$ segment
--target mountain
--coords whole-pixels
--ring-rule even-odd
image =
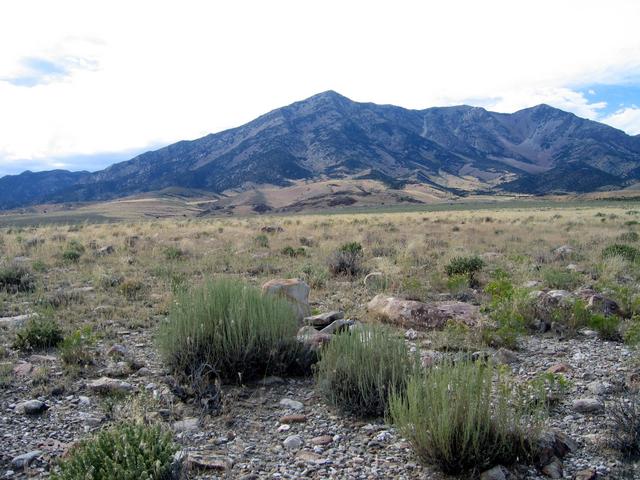
[[[491,112],[479,107],[461,106],[411,110],[395,106],[355,102],[333,91],[328,91],[270,112],[242,126],[191,141],[182,141],[93,173],[56,171],[35,173],[29,172],[0,179],[0,209],[46,202],[54,203],[104,200],[172,188],[202,191],[227,196],[265,187],[283,187],[330,180],[375,180],[397,191],[408,185],[424,185],[444,194],[463,195],[471,191],[533,193],[580,192],[624,187],[640,180],[640,138],[546,105],[541,105],[509,114]]]

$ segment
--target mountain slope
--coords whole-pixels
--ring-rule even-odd
[[[31,187],[25,187],[26,176],[0,178],[0,209],[36,203],[103,200],[175,187],[229,195],[261,186],[287,187],[302,182],[316,182],[332,179],[375,179],[395,189],[406,184],[423,184],[447,194],[470,190],[499,190],[502,184],[508,191],[535,193],[621,187],[640,179],[640,139],[615,129],[545,105],[529,108],[510,114],[490,112],[482,108],[463,106],[411,110],[394,106],[354,102],[335,92],[329,91],[272,111],[242,126],[191,141],[182,141],[93,173],[45,172],[27,175]],[[574,175],[576,181],[565,181]]]

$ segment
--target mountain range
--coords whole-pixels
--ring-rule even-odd
[[[619,130],[546,105],[539,105],[509,114],[492,112],[479,107],[466,106],[438,107],[416,110],[387,105],[355,102],[333,91],[328,91],[270,112],[242,126],[189,141],[183,141],[146,153],[96,172],[71,172],[62,170],[31,172],[0,178],[0,209],[6,209],[48,203],[101,201],[171,189],[221,200],[267,188],[289,188],[301,185],[370,181],[397,192],[426,188],[434,195],[454,197],[472,193],[531,194],[586,192],[624,188],[640,181],[640,136],[630,136]]]

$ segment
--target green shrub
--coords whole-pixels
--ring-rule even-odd
[[[603,258],[607,258],[615,256],[621,257],[625,259],[630,262],[637,262],[640,258],[640,250],[634,247],[628,245],[620,244],[614,244],[610,245],[603,249],[602,254]]]
[[[19,264],[12,264],[4,267],[0,267],[0,291],[4,291],[9,293],[26,292],[32,292],[35,288],[35,282],[32,274],[26,267]]]
[[[600,314],[592,314],[588,321],[588,326],[597,331],[600,338],[604,340],[620,340],[621,336],[618,328],[620,324],[620,319],[615,316],[607,316]]]
[[[281,254],[287,256],[293,257],[306,256],[306,252],[305,248],[302,247],[294,248],[290,246],[286,246],[281,250]]]
[[[304,373],[309,370],[313,356],[296,338],[298,324],[293,310],[285,300],[272,296],[264,296],[256,289],[233,280],[215,280],[190,290],[177,291],[169,316],[169,320],[161,325],[159,339],[160,349],[170,369],[180,377],[189,378],[202,364],[208,364],[212,377],[232,382],[244,381],[268,375],[290,373]]]
[[[62,254],[62,259],[69,262],[75,262],[79,261],[80,257],[81,257],[85,250],[84,246],[75,240],[71,240],[66,246]]]
[[[50,318],[35,317],[30,319],[16,334],[16,338],[14,343],[14,347],[21,350],[28,350],[43,349],[55,347],[61,343],[63,339],[62,330],[56,321]]]
[[[479,256],[470,256],[468,257],[456,257],[450,260],[450,261],[445,267],[445,271],[447,276],[451,277],[459,275],[463,275],[467,277],[469,286],[473,287],[477,285],[477,282],[475,278],[476,273],[483,269],[485,263]]]
[[[577,273],[566,269],[561,269],[550,268],[543,271],[543,276],[544,283],[551,289],[572,290],[579,286],[582,277]]]
[[[48,268],[47,264],[44,261],[40,260],[35,260],[32,264],[32,269],[37,272],[45,272]]]
[[[320,360],[315,367],[316,385],[318,391],[325,401],[343,412],[361,417],[379,416],[384,414],[387,406],[388,396],[391,391],[403,388],[407,377],[411,370],[413,363],[403,339],[394,336],[389,328],[376,326],[369,326],[350,332],[340,333],[323,349]]]
[[[317,266],[312,263],[306,263],[301,269],[301,274],[299,275],[310,287],[314,289],[319,288],[323,288],[326,284],[328,277],[328,272],[323,268]]]
[[[68,366],[85,366],[93,363],[94,355],[90,348],[95,342],[95,338],[89,326],[86,326],[73,332],[64,338],[60,346],[60,356],[63,363]]]
[[[164,480],[171,478],[173,457],[178,448],[172,442],[171,434],[158,426],[147,426],[140,424],[122,423],[103,431],[73,447],[68,458],[60,462],[60,471],[52,476],[52,480],[113,480]]]
[[[171,246],[167,246],[163,251],[163,255],[166,260],[178,260],[182,259],[185,255],[185,252],[178,248],[179,247]]]
[[[358,242],[350,242],[342,245],[341,246],[338,250],[338,251],[346,253],[355,254],[361,254],[363,250],[363,249],[362,245]]]
[[[258,247],[267,248],[269,247],[269,238],[264,234],[260,234],[255,237],[255,242]]]
[[[514,391],[512,383],[500,375],[499,371],[490,364],[460,362],[455,364],[445,363],[426,372],[416,372],[408,381],[406,391],[397,390],[390,398],[390,418],[404,437],[408,439],[420,460],[427,464],[435,465],[448,474],[459,474],[465,472],[480,472],[497,464],[508,465],[531,458],[537,419],[529,407],[522,404]]]

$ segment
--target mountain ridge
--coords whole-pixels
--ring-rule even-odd
[[[576,192],[621,188],[640,180],[640,136],[630,136],[619,130],[543,104],[510,113],[499,113],[472,106],[433,107],[417,110],[397,106],[353,101],[332,89],[266,113],[243,125],[192,140],[184,140],[112,165],[97,172],[72,172],[61,170],[30,172],[0,178],[0,208],[5,209],[44,203],[99,201],[173,188],[195,189],[218,194],[236,193],[262,186],[288,187],[300,182],[354,179],[376,179],[395,189],[407,184],[424,184],[444,192],[457,194],[475,190],[532,194]],[[577,181],[568,182],[563,179],[572,175],[572,164]]]

